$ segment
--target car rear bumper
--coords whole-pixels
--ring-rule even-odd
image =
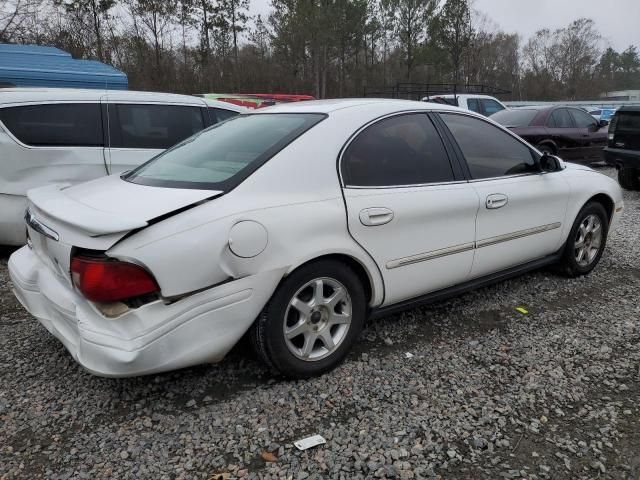
[[[607,164],[618,167],[631,168],[640,168],[640,151],[635,150],[617,149],[609,147],[604,148],[604,159]]]
[[[159,300],[128,311],[116,318],[109,318],[100,313],[95,306],[82,297],[63,279],[50,270],[29,247],[25,246],[14,253],[9,260],[9,270],[16,296],[25,308],[52,334],[61,341],[77,362],[90,372],[100,376],[117,377],[142,375],[171,370],[198,364],[220,361],[245,333],[266,303],[280,280],[283,272],[271,271],[229,282],[167,304]]]

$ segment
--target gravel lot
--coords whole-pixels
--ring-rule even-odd
[[[371,323],[347,361],[334,372],[309,381],[285,381],[271,377],[242,344],[222,363],[150,377],[117,380],[92,377],[76,365],[59,342],[23,311],[10,292],[5,251],[0,258],[0,478],[152,478],[435,478],[640,478],[640,193],[625,192],[626,211],[618,231],[611,234],[605,255],[596,270],[586,279],[569,280],[541,271],[426,307]],[[328,444],[299,453],[292,441],[315,433],[325,436]],[[521,305],[530,311],[526,316],[514,310]]]

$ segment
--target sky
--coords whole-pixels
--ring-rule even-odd
[[[605,41],[618,51],[626,49],[629,45],[634,44],[640,48],[640,0],[475,0],[474,8],[484,13],[503,30],[520,34],[525,41],[538,30],[542,28],[554,29],[564,27],[577,18],[586,17],[595,20],[597,28]]]
[[[640,0],[473,0],[473,8],[482,12],[501,29],[509,33],[519,33],[525,41],[537,31],[542,28],[554,29],[564,27],[577,18],[586,17],[593,19],[605,43],[620,51],[633,44],[640,48]],[[267,15],[270,10],[270,0],[251,0],[251,14]]]

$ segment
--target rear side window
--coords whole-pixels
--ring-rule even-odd
[[[209,112],[214,123],[221,122],[233,117],[237,116],[239,113],[235,111],[231,110],[223,109],[221,108],[209,107]]]
[[[102,124],[100,106],[96,104],[48,104],[13,107],[0,109],[0,119],[11,133],[22,143],[33,146],[103,146]]]
[[[172,105],[146,104],[109,104],[107,108],[109,113],[109,146],[113,148],[166,149],[200,131],[204,128],[203,109],[199,107]]]
[[[483,106],[484,110],[486,116],[490,116],[504,109],[504,107],[500,104],[494,100],[490,99],[480,99]]]
[[[547,122],[547,127],[554,128],[574,128],[573,122],[571,117],[567,109],[561,108],[563,109],[558,109],[552,112]]]
[[[465,115],[442,113],[441,117],[454,136],[466,160],[473,179],[481,179],[528,173],[536,171],[532,152],[527,146],[499,128],[485,121]]]
[[[345,185],[350,186],[375,187],[387,187],[452,181],[454,177],[450,162],[441,139],[430,119],[424,114],[406,114],[384,119],[367,128],[354,139],[345,152],[342,162],[342,174]]]

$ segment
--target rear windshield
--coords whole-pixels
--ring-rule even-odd
[[[516,127],[529,126],[532,121],[538,112],[537,110],[525,109],[514,109],[512,110],[503,110],[491,115],[491,119],[506,127]]]
[[[144,164],[123,177],[127,181],[145,185],[180,188],[209,189],[227,191],[235,187],[269,159],[303,133],[326,117],[321,114],[248,114],[235,117],[200,132]]]
[[[640,133],[640,112],[617,112],[614,117],[613,124],[611,128],[617,131],[623,131]]]

